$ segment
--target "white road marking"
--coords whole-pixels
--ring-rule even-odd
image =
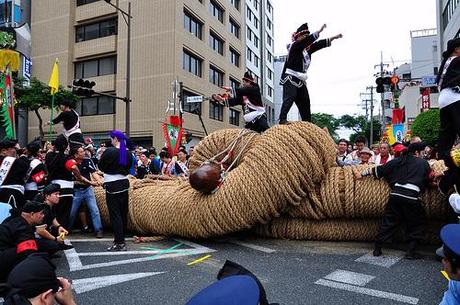
[[[348,291],[357,293],[371,296],[380,298],[393,300],[398,302],[410,304],[418,304],[419,299],[411,297],[398,294],[381,291],[352,285],[348,284],[335,282],[323,279],[321,279],[317,281],[316,280],[315,284]]]
[[[176,239],[179,242],[192,248],[178,249],[170,249],[172,250],[165,249],[150,251],[140,251],[112,252],[89,252],[79,253],[74,249],[64,251],[68,262],[70,271],[76,271],[107,267],[128,264],[157,260],[157,259],[172,258],[193,255],[205,254],[217,251],[186,240]],[[122,260],[91,264],[87,265],[83,265],[79,256],[106,256],[108,255],[150,255],[145,257]],[[65,243],[70,245],[71,241],[66,239]],[[95,241],[94,239],[89,241]]]
[[[237,240],[230,240],[227,242],[234,244],[249,248],[255,250],[270,254],[276,252],[276,250],[260,246],[245,242]]]
[[[371,252],[362,256],[355,260],[355,262],[365,263],[373,265],[381,266],[382,267],[389,268],[400,261],[402,258],[402,256],[390,255],[384,255],[377,257],[373,256],[372,252]]]
[[[76,293],[78,294],[118,284],[142,278],[148,277],[165,273],[166,272],[151,272],[147,273],[142,273],[122,274],[107,276],[78,279],[72,281],[72,286]]]
[[[114,239],[112,238],[103,238],[99,239],[95,237],[93,238],[78,238],[74,239],[70,238],[70,241],[73,242],[105,242],[109,241],[113,242]],[[127,238],[124,240],[128,241],[132,241],[135,239],[131,238]]]
[[[343,283],[350,284],[358,286],[364,286],[376,277],[374,276],[358,273],[342,270],[337,270],[332,273],[326,276],[325,279]]]

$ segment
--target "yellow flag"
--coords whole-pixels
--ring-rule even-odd
[[[54,64],[53,67],[49,82],[48,87],[49,85],[50,89],[51,95],[53,95],[57,93],[59,89],[59,76],[58,63],[58,59],[56,59]]]

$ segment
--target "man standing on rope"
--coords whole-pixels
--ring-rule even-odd
[[[56,124],[62,122],[63,124],[63,135],[67,138],[69,145],[70,149],[77,147],[81,147],[85,146],[84,140],[82,132],[80,128],[80,121],[78,113],[75,110],[75,102],[71,100],[65,99],[61,102],[60,107],[61,113],[48,124]]]
[[[454,171],[459,171],[458,166],[460,166],[460,158],[451,155],[451,151],[458,136],[460,136],[460,38],[456,38],[448,41],[447,50],[442,54],[443,58],[436,81],[440,89],[439,101],[440,115],[440,123],[441,127],[439,132],[438,147],[439,158],[444,160],[446,165],[450,169],[444,174],[447,176],[454,175]],[[449,177],[444,177],[440,179],[453,180]]]
[[[107,249],[107,251],[126,251],[125,236],[127,229],[128,206],[129,200],[128,191],[130,186],[128,176],[132,163],[132,154],[128,149],[131,145],[130,139],[122,132],[118,130],[113,130],[110,135],[112,139],[112,147],[107,148],[102,155],[98,165],[100,170],[104,173],[104,185],[106,193],[106,201],[109,212],[110,219],[114,235],[114,242],[112,246]]]
[[[307,73],[311,60],[311,55],[315,52],[323,48],[330,46],[332,41],[342,37],[342,33],[330,38],[315,42],[319,37],[320,34],[326,27],[325,23],[318,32],[310,34],[307,23],[303,23],[293,35],[293,42],[288,47],[289,52],[282,72],[280,84],[283,85],[283,102],[280,113],[279,119],[279,123],[283,124],[287,123],[287,115],[293,103],[295,102],[299,110],[302,120],[311,122],[310,100],[306,83],[307,77]]]
[[[366,176],[372,175],[379,179],[384,178],[389,184],[391,188],[390,196],[379,229],[373,253],[374,256],[382,256],[382,244],[392,238],[401,224],[404,223],[407,225],[407,232],[409,240],[409,247],[405,255],[406,259],[418,259],[422,257],[415,251],[417,245],[424,237],[425,213],[420,201],[420,197],[429,183],[431,170],[427,161],[422,158],[422,153],[425,147],[424,143],[412,143],[400,158],[393,159],[384,165],[366,169],[361,172],[355,170],[355,176],[358,180]]]
[[[242,86],[235,89],[235,97],[228,99],[228,106],[231,107],[239,105],[243,106],[245,125],[245,129],[250,129],[259,133],[263,132],[269,128],[267,121],[267,118],[263,102],[259,85],[255,81],[251,74],[245,72],[242,82]],[[222,103],[226,101],[221,95],[214,95],[213,98]]]

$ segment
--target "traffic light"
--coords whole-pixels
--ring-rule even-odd
[[[390,77],[390,81],[391,85],[390,84],[391,91],[394,91],[399,90],[398,85],[399,81],[399,77],[396,75],[392,75],[394,76]]]
[[[377,84],[376,91],[378,93],[383,93],[384,91],[384,78],[380,77],[379,76],[376,80],[376,86]]]
[[[78,79],[73,81],[72,92],[77,95],[80,96],[92,97],[95,93],[93,89],[92,88],[97,84],[93,81],[91,81],[82,79]]]

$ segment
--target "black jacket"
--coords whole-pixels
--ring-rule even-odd
[[[456,57],[456,58],[452,60],[444,76],[441,86],[441,90],[445,88],[459,86],[460,84],[460,57]],[[439,71],[440,74],[444,71]]]
[[[315,33],[308,36],[304,39],[299,41],[295,41],[291,46],[289,50],[288,56],[284,65],[282,74],[281,79],[285,78],[285,73],[286,69],[290,69],[299,72],[304,73],[303,69],[304,67],[304,59],[303,52],[309,45],[308,53],[310,56],[317,51],[331,45],[330,39],[325,39],[314,42],[317,38]]]
[[[13,248],[16,248],[16,252],[20,260],[24,258],[31,253],[38,251],[34,235],[35,231],[35,226],[29,225],[23,217],[19,216],[5,220],[0,226],[0,251],[2,251]]]
[[[114,147],[110,147],[105,150],[100,159],[98,164],[98,168],[103,172],[107,174],[112,174],[112,175],[116,174],[127,175],[130,173],[130,169],[132,165],[132,161],[131,152],[127,150],[127,165],[123,166],[119,164],[119,149]]]
[[[12,165],[10,170],[2,185],[25,185],[26,176],[29,169],[30,161],[26,156],[22,156],[18,158],[17,158]],[[0,157],[0,165],[2,161],[3,162],[4,157]]]
[[[250,101],[250,102],[256,106],[260,106],[263,107],[264,105],[262,101],[260,88],[258,84],[254,83],[252,87],[239,87],[235,89],[235,97],[228,100],[229,106],[231,106],[244,105],[243,98],[245,95]]]

